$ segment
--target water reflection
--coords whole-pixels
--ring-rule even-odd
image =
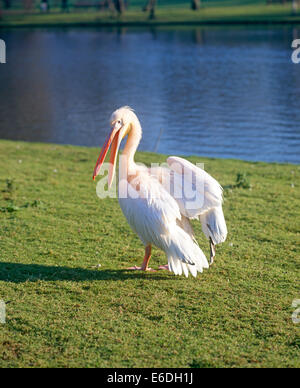
[[[193,154],[254,160],[300,162],[300,131],[297,116],[299,109],[300,87],[300,66],[291,63],[291,43],[299,34],[299,28],[227,28],[139,29],[124,28],[99,30],[93,29],[17,30],[2,32],[0,38],[6,40],[8,63],[0,67],[1,102],[0,107],[0,137],[5,138],[96,146],[101,145],[108,130],[107,120],[112,110],[121,105],[130,105],[135,108],[142,122],[144,133],[141,149],[169,154]]]

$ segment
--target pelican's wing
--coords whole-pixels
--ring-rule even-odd
[[[186,160],[179,157],[172,156],[167,159],[167,162],[172,172],[171,176],[172,190],[174,190],[174,195],[179,204],[181,212],[189,218],[195,218],[212,208],[217,207],[222,205],[222,188],[218,182],[205,171]]]
[[[129,183],[125,180],[122,180],[119,185],[119,201],[122,209],[130,225],[142,239],[144,243],[147,243],[157,235],[164,235],[170,233],[177,219],[181,219],[178,203],[175,200],[161,185],[158,180],[146,174],[141,174]],[[126,198],[122,198],[122,193],[124,193]]]
[[[120,185],[123,192],[129,191],[128,195],[123,199],[119,192],[119,200],[122,210],[128,221],[131,227],[138,235],[145,245],[152,244],[165,251],[168,258],[168,262],[171,270],[176,274],[181,274],[184,272],[186,276],[189,270],[194,276],[209,266],[203,253],[190,235],[179,225],[182,217],[180,211],[178,203],[162,185],[157,179],[152,176],[145,174],[141,174],[129,183],[125,180],[120,182],[119,190],[120,192]]]
[[[199,218],[201,222],[203,231],[207,238],[211,238],[215,244],[225,241],[227,234],[227,229],[222,209],[223,195],[223,190],[219,183],[205,171],[186,160],[181,158],[172,156],[166,160],[171,170],[170,176],[171,186],[171,194],[176,200],[179,206],[181,214],[189,218]]]

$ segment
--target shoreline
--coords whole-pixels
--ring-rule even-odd
[[[31,13],[22,13],[16,12],[4,13],[0,22],[0,29],[4,29],[25,27],[30,28],[73,27],[163,27],[195,26],[222,26],[235,25],[239,26],[246,25],[300,25],[300,11],[294,16],[290,5],[261,5],[243,5],[227,7],[221,6],[216,7],[206,6],[199,11],[192,11],[183,7],[174,9],[158,8],[154,20],[149,19],[148,14],[136,9],[131,9],[127,11],[121,16],[117,16],[105,11],[81,12],[72,11],[68,13],[61,13],[59,9],[55,9],[50,13],[41,14],[38,10]]]
[[[197,21],[189,22],[191,21],[166,22],[162,21],[154,22],[105,22],[96,22],[92,21],[88,22],[78,22],[62,23],[58,22],[50,23],[26,23],[22,24],[0,23],[0,30],[18,28],[47,28],[70,27],[75,28],[97,27],[102,28],[112,27],[116,28],[123,27],[135,27],[139,28],[148,27],[178,27],[182,26],[191,27],[195,27],[200,26],[204,27],[213,26],[255,26],[281,26],[291,25],[295,26],[300,25],[300,18],[294,21],[288,20],[284,20],[272,21],[268,20],[258,21],[251,20],[243,21],[238,21],[230,20],[221,22],[216,20],[206,21]]]
[[[67,149],[76,149],[90,152],[95,150],[96,154],[100,151],[101,145],[97,146],[91,146],[68,144],[62,144],[50,142],[38,142],[22,140],[16,140],[6,139],[0,138],[0,146],[6,143],[8,144],[14,143],[18,146],[25,145],[35,147],[47,147]],[[224,161],[237,163],[254,164],[268,165],[285,166],[295,167],[296,166],[300,166],[300,163],[284,162],[272,161],[254,160],[222,157],[218,157],[206,155],[201,155],[191,154],[187,155],[179,153],[179,157],[190,159],[204,159],[210,161]],[[156,155],[160,158],[163,157],[165,158],[170,155],[163,153],[141,150],[137,150],[137,155],[145,155],[150,157]]]

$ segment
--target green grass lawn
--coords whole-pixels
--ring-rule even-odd
[[[131,230],[120,210],[117,199],[100,200],[96,195],[92,174],[99,149],[5,141],[0,141],[0,298],[7,302],[7,324],[0,324],[0,367],[264,367],[299,367],[300,336],[299,326],[292,323],[292,300],[300,299],[299,273],[300,166],[260,163],[192,157],[188,160],[205,162],[205,167],[225,188],[224,210],[229,230],[228,240],[218,248],[215,265],[196,278],[177,277],[167,272],[143,273],[127,271],[126,267],[141,263],[144,252],[142,244]],[[147,153],[137,153],[136,161],[147,163],[165,161],[165,156]],[[209,256],[209,247],[200,230],[200,223],[194,222],[198,240],[205,253]],[[239,173],[247,173],[251,188],[236,187],[236,178]],[[164,253],[154,250],[151,266],[155,268],[165,263]]]
[[[108,12],[97,12],[92,9],[80,12],[71,10],[71,13],[60,13],[59,9],[53,9],[51,13],[47,14],[42,14],[37,10],[33,13],[24,14],[20,13],[5,14],[0,22],[0,27],[46,26],[51,26],[64,25],[68,26],[101,25],[150,25],[195,24],[254,23],[300,23],[300,9],[297,15],[292,15],[292,7],[290,3],[284,5],[280,4],[270,5],[266,5],[266,1],[256,1],[256,0],[244,2],[240,0],[234,1],[223,1],[203,2],[203,7],[198,11],[192,11],[189,6],[189,2],[177,1],[174,0],[169,6],[165,3],[158,7],[155,20],[149,20],[148,14],[141,11],[141,6],[136,0],[131,8],[122,16],[114,16]]]

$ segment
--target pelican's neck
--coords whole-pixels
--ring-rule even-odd
[[[139,121],[137,118],[131,122],[131,129],[128,135],[128,138],[125,146],[122,155],[126,157],[128,174],[129,173],[130,175],[130,171],[136,170],[136,165],[134,161],[134,157],[142,136],[142,129]]]

